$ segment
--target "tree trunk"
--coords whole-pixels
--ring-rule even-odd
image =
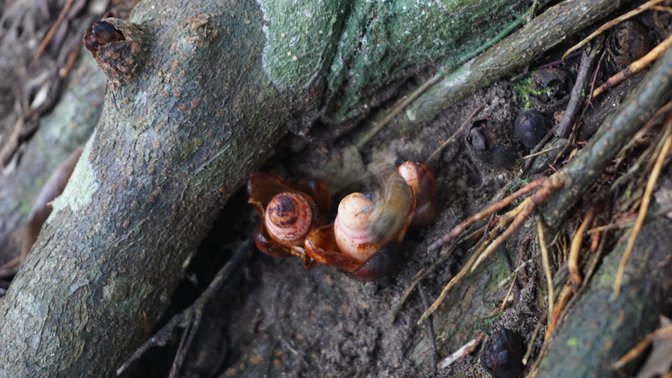
[[[103,113],[62,196],[54,202],[54,209],[25,265],[15,279],[0,308],[0,368],[5,376],[95,376],[112,373],[145,336],[162,313],[184,269],[223,204],[252,170],[267,158],[290,124],[307,122],[326,109],[337,118],[353,116],[364,102],[348,99],[365,88],[373,92],[389,79],[408,75],[407,70],[473,46],[511,20],[528,1],[455,2],[418,20],[414,17],[422,11],[414,1],[397,1],[391,6],[355,2],[298,3],[290,12],[273,2],[238,2],[144,1],[137,7],[129,22],[107,20],[116,30],[101,23],[106,39],[86,41],[109,78]],[[472,29],[474,19],[488,19],[488,24]],[[324,96],[346,100],[325,103]],[[398,35],[403,25],[410,34]],[[372,49],[362,55],[360,45]],[[441,50],[433,44],[440,39]]]

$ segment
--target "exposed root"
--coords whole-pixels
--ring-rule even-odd
[[[549,321],[544,339],[546,343],[551,337],[555,328],[559,322],[561,317],[565,310],[569,301],[574,295],[574,290],[571,285],[567,284],[563,288],[553,306],[552,312],[550,312]]]
[[[426,326],[428,337],[431,342],[432,350],[432,363],[433,375],[436,376],[439,365],[438,356],[438,348],[432,319],[430,318]],[[426,307],[429,306],[427,296],[423,287],[420,287],[419,290],[423,305]]]
[[[430,245],[428,249],[431,251],[440,248],[444,245],[454,240],[466,230],[474,224],[486,218],[500,210],[507,207],[515,200],[539,188],[547,179],[545,176],[530,183],[508,196],[496,202],[485,209],[471,216],[456,226],[448,233],[441,238]]]
[[[540,318],[537,323],[531,336],[529,341],[527,350],[523,357],[522,362],[524,366],[527,366],[530,358],[535,348],[536,342],[537,337],[540,331],[543,326],[544,322],[543,318]]]
[[[475,116],[483,109],[483,105],[481,105],[469,114],[469,115],[462,123],[455,132],[438,147],[434,150],[426,160],[427,163],[430,164],[439,157],[441,152],[445,149],[448,144],[455,141],[459,136],[461,136],[466,127],[470,124]]]
[[[548,198],[565,184],[564,174],[559,173],[549,177],[536,180],[478,213],[468,218],[454,228],[446,235],[431,245],[430,249],[439,247],[456,238],[469,227],[476,222],[506,207],[514,200],[538,188],[536,192],[527,198],[505,216],[506,221],[513,219],[507,229],[493,241],[481,252],[480,251],[485,243],[481,244],[479,251],[474,252],[462,268],[448,283],[434,302],[421,316],[417,323],[421,325],[432,313],[436,311],[449,292],[468,272],[472,272],[477,266],[495,251],[513,232],[519,228],[538,206],[545,202]]]
[[[654,340],[668,339],[672,339],[672,326],[667,326],[658,329],[655,331],[646,335],[647,336],[618,360],[611,365],[612,370],[617,370],[622,368],[628,363],[636,358],[642,353],[651,345]]]
[[[184,333],[181,339],[179,348],[174,361],[171,371],[179,371],[180,366],[199,327],[203,312],[203,310],[208,302],[221,286],[242,262],[248,257],[253,244],[251,239],[240,244],[235,248],[231,258],[218,272],[208,287],[194,303],[186,309],[172,318],[157,332],[151,337],[130,356],[116,371],[117,375],[121,374],[134,362],[142,357],[146,351],[155,346],[164,346],[172,339],[175,331],[178,327],[184,329]]]
[[[75,0],[66,0],[66,1],[62,9],[53,25],[50,28],[42,40],[38,47],[32,60],[31,64],[35,64],[37,62],[56,33],[65,20]]]

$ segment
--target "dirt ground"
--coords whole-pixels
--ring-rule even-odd
[[[448,137],[456,136],[430,164],[436,177],[439,215],[434,225],[406,238],[402,246],[407,259],[393,278],[382,282],[362,282],[330,266],[317,266],[305,269],[299,260],[268,257],[252,247],[244,250],[233,271],[204,307],[200,324],[187,338],[176,332],[166,347],[149,349],[127,372],[127,376],[167,376],[176,352],[186,353],[180,376],[188,377],[278,377],[350,376],[354,377],[465,376],[487,376],[480,359],[487,359],[491,336],[505,329],[523,342],[513,353],[529,352],[532,365],[543,341],[533,333],[546,312],[534,219],[508,241],[480,270],[487,273],[469,276],[461,287],[451,293],[437,313],[444,318],[417,325],[416,321],[468,257],[467,252],[474,242],[463,244],[433,270],[403,306],[396,310],[404,293],[420,270],[433,264],[440,256],[441,251],[429,252],[427,247],[460,221],[483,208],[507,185],[535,177],[520,174],[528,152],[513,131],[515,117],[526,107],[538,109],[556,123],[565,109],[580,58],[577,54],[562,64],[557,58],[573,41],[569,41],[519,74],[483,89],[443,112],[434,122],[419,129],[385,128],[360,149],[354,144],[358,129],[332,140],[326,126],[317,125],[307,137],[288,136],[264,170],[276,172],[292,180],[313,176],[325,180],[334,194],[334,203],[348,193],[359,190],[374,191],[386,173],[402,160],[425,161]],[[258,219],[242,189],[231,200],[190,265],[188,274],[175,294],[164,322],[191,304],[202,293],[222,265],[229,261],[242,241],[249,239]],[[634,77],[591,104],[580,117],[575,146],[587,140],[641,76]],[[568,78],[551,100],[529,103],[524,82],[539,68],[561,70]],[[477,350],[444,369],[432,369],[435,359],[441,360],[481,334],[485,340]],[[615,71],[604,63],[596,79],[599,83]],[[546,174],[564,163],[566,156],[543,167]],[[478,148],[478,138],[486,139],[486,152]],[[433,352],[431,339],[438,339],[441,346]],[[510,289],[512,299],[500,308]],[[567,222],[573,228],[578,216]]]
[[[465,249],[459,249],[422,282],[419,291],[414,292],[395,320],[391,321],[395,307],[419,270],[432,264],[438,257],[438,252],[428,252],[427,247],[461,220],[478,211],[519,174],[525,149],[513,136],[513,122],[522,105],[511,81],[502,81],[478,92],[442,113],[432,124],[417,130],[384,129],[361,152],[344,137],[331,145],[312,140],[298,156],[284,151],[280,163],[267,168],[292,179],[319,177],[338,189],[335,199],[356,190],[376,190],[376,176],[390,170],[400,160],[424,160],[466,121],[479,125],[483,118],[493,127],[506,126],[509,140],[498,139],[515,146],[516,159],[509,168],[492,166],[490,156],[482,158],[471,149],[465,132],[449,144],[432,166],[437,180],[439,216],[434,225],[406,239],[403,246],[407,259],[396,276],[383,282],[362,282],[332,267],[318,266],[305,269],[299,260],[270,258],[253,248],[250,255],[210,305],[190,353],[184,370],[187,376],[202,376],[200,361],[219,361],[224,370],[221,376],[427,376],[432,374],[431,362],[433,357],[426,325],[418,326],[415,322],[458,269],[464,258]],[[487,280],[506,283],[484,292],[456,291],[445,302],[464,307],[456,314],[454,310],[448,317],[464,317],[451,323],[441,322],[433,332],[444,341],[436,356],[441,360],[479,334],[488,335],[507,328],[521,337],[526,349],[539,318],[546,315],[536,248],[536,233],[526,229],[510,240],[494,260],[485,266]],[[240,192],[223,212],[221,223],[213,228],[212,237],[220,243],[234,242],[251,233],[256,221],[256,213],[245,202],[245,194]],[[479,361],[484,348],[445,369],[436,371],[436,376],[487,376]],[[595,104],[583,117],[592,121],[581,126],[594,129],[612,106],[631,85],[626,85]],[[503,312],[495,312],[508,292],[513,271],[527,260],[527,265],[518,270],[513,291],[513,300]],[[199,259],[210,261],[200,268],[212,273],[212,256],[231,252],[202,250],[203,256],[195,258],[194,267]],[[572,76],[578,62],[574,60],[560,66]],[[537,338],[530,357],[533,362],[542,340]],[[487,282],[471,282],[473,291],[486,288]],[[566,100],[554,106],[561,112]],[[443,305],[443,314],[452,312]]]

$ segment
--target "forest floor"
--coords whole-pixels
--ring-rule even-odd
[[[324,180],[332,191],[334,205],[346,194],[356,191],[379,192],[382,179],[401,161],[428,161],[436,179],[438,216],[434,224],[406,238],[402,244],[406,259],[395,276],[380,282],[362,282],[328,265],[305,268],[299,260],[267,257],[247,242],[259,220],[243,189],[232,197],[189,267],[160,326],[153,331],[172,336],[166,346],[150,348],[125,373],[129,376],[167,376],[177,353],[181,365],[179,377],[222,376],[274,377],[353,376],[485,376],[488,369],[495,369],[484,356],[496,338],[506,331],[513,347],[510,358],[528,353],[528,364],[522,372],[529,372],[541,350],[544,338],[537,328],[547,317],[546,283],[538,248],[536,220],[532,218],[481,267],[489,274],[467,275],[462,286],[451,293],[430,320],[418,325],[418,319],[469,257],[477,240],[463,242],[449,254],[427,247],[464,219],[486,207],[505,192],[560,169],[591,136],[644,75],[636,75],[582,107],[565,148],[553,148],[536,155],[536,174],[524,168],[531,154],[516,135],[513,124],[523,110],[536,109],[552,124],[557,124],[567,108],[582,56],[576,53],[564,61],[559,57],[579,39],[568,41],[536,61],[523,72],[478,91],[442,112],[435,120],[419,129],[386,128],[358,147],[359,129],[341,135],[325,125],[315,125],[308,136],[289,135],[281,142],[275,157],[262,169],[295,180],[312,176]],[[209,292],[207,303],[196,311],[199,320],[183,329],[160,330],[164,324],[195,302],[228,261],[225,281],[213,292]],[[612,32],[597,56],[586,85],[600,84],[619,70],[608,45],[617,32]],[[591,206],[604,199],[586,197],[562,227],[570,236]],[[479,348],[447,367],[436,370],[435,365],[474,338],[482,341]],[[561,245],[569,241],[561,236],[552,253],[552,271],[567,273]],[[420,272],[440,260],[406,300],[405,295]],[[636,21],[653,43],[659,38],[644,18]],[[420,84],[425,77],[421,74],[408,83],[409,89]],[[520,370],[513,372],[499,371],[497,377],[519,376]],[[30,140],[31,133],[22,132],[22,144]],[[25,56],[34,51],[35,46],[25,45]],[[450,321],[436,321],[437,314],[445,315]],[[10,114],[10,108],[0,108],[0,114]],[[29,87],[26,76],[20,86]],[[11,280],[0,281],[5,289]],[[439,348],[431,348],[438,338]],[[642,142],[636,150],[648,147]]]

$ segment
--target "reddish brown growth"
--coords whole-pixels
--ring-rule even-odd
[[[256,207],[262,220],[255,231],[254,240],[260,250],[272,256],[294,256],[303,260],[306,267],[316,263],[334,266],[362,280],[374,280],[393,274],[401,264],[404,256],[400,246],[410,225],[417,229],[428,225],[435,219],[435,181],[429,168],[425,163],[406,162],[387,180],[381,196],[375,201],[361,193],[353,193],[345,197],[339,205],[337,216],[333,224],[326,224],[324,216],[329,208],[329,194],[324,183],[314,180],[293,184],[278,176],[266,173],[253,173],[248,182],[249,203]]]

